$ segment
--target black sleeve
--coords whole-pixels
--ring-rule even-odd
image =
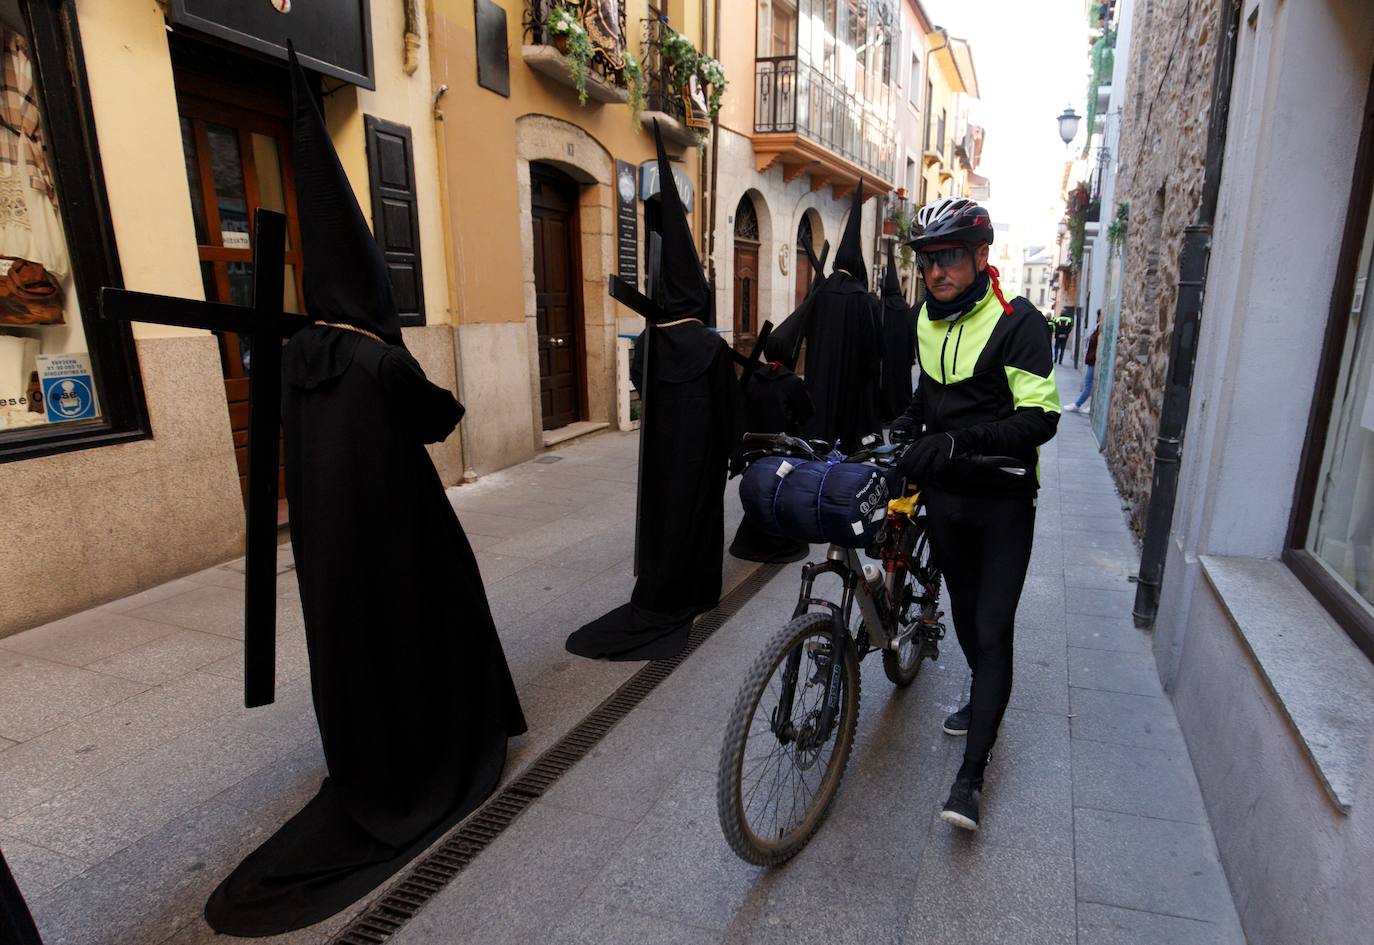
[[[644,349],[648,336],[647,328],[637,338],[631,350],[629,369],[631,382],[636,391],[643,395],[643,375]]]
[[[718,357],[719,387],[716,393],[718,404],[717,424],[727,456],[727,475],[732,477],[741,473],[745,467],[742,438],[745,432],[745,406],[744,397],[735,374],[733,353],[723,339],[719,342],[726,353]]]
[[[1024,455],[1054,437],[1061,410],[1055,377],[1050,341],[1031,314],[1019,313],[1017,324],[1006,341],[1003,354],[1003,364],[1014,407],[1012,415],[1006,418],[977,424],[954,433],[957,449],[961,452],[984,455]]]
[[[406,349],[394,346],[382,358],[379,364],[379,376],[384,393],[401,423],[422,443],[437,443],[448,437],[466,412],[450,391],[429,381],[420,365]]]

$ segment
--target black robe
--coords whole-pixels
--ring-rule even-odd
[[[840,442],[842,451],[854,451],[864,436],[881,432],[878,404],[882,348],[880,307],[875,297],[867,291],[862,283],[840,270],[827,277],[773,333],[767,345],[766,357],[795,368],[803,342],[806,346],[804,379],[816,413],[804,428],[805,437]]]
[[[525,732],[525,722],[492,620],[477,563],[423,444],[441,441],[452,432],[464,410],[447,390],[430,383],[408,350],[334,328],[310,327],[295,335],[283,353],[283,417],[290,523],[310,662],[312,691],[328,772],[317,796],[241,864],[217,889],[206,906],[206,919],[218,932],[258,937],[301,928],[335,914],[386,880],[487,797],[499,782],[509,737]]]
[[[813,408],[803,380],[778,361],[756,366],[745,390],[745,431],[757,433],[785,433],[797,435],[812,416]],[[740,522],[729,552],[739,559],[763,562],[788,562],[800,560],[808,554],[810,544],[769,533],[747,516]]]
[[[0,942],[4,945],[41,945],[39,934],[28,908],[1,852],[0,855]]]
[[[639,574],[630,602],[577,629],[566,641],[568,651],[581,656],[617,660],[661,659],[675,656],[685,647],[693,618],[718,603],[722,580],[725,481],[730,468],[738,462],[738,445],[743,431],[739,386],[729,345],[698,321],[692,320],[668,327],[655,329],[646,391],[640,356],[647,335],[639,335],[631,368],[632,380],[645,397],[640,466]]]
[[[916,361],[916,313],[900,294],[886,293],[882,300],[882,325],[883,345],[880,406],[881,418],[885,423],[904,413],[912,397],[912,369]]]

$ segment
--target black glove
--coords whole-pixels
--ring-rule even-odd
[[[914,439],[917,433],[916,422],[910,417],[903,415],[898,417],[892,422],[889,433],[889,442],[895,445],[908,442]]]
[[[909,480],[922,484],[938,477],[955,452],[955,441],[953,436],[947,433],[925,435],[908,447],[898,460],[898,466]]]

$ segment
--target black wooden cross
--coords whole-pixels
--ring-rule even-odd
[[[639,442],[635,532],[633,574],[638,577],[641,570],[641,523],[643,516],[643,476],[645,441],[644,431],[647,426],[648,397],[650,361],[653,333],[651,329],[654,324],[666,319],[659,303],[662,253],[662,241],[659,233],[650,231],[646,258],[647,270],[646,287],[650,295],[639,292],[637,288],[619,275],[611,275],[608,279],[608,294],[615,300],[645,318],[644,349],[639,354],[641,361],[641,381],[640,396],[641,432]]]
[[[286,218],[282,213],[260,208],[255,211],[253,238],[253,307],[247,307],[149,294],[108,287],[101,288],[100,311],[103,318],[207,329],[215,332],[245,334],[250,340],[249,484],[245,573],[244,691],[247,708],[274,702],[275,650],[278,447],[281,389],[281,340],[309,323],[307,318],[282,311]]]

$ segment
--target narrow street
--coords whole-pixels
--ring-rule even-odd
[[[737,861],[721,837],[715,811],[715,768],[725,719],[745,669],[769,634],[787,618],[796,590],[796,566],[787,566],[391,940],[397,943],[746,943],[789,942],[1053,945],[1217,945],[1244,942],[1186,748],[1156,674],[1148,637],[1130,619],[1136,552],[1085,416],[1068,414],[1043,456],[1036,548],[1018,619],[1016,687],[990,770],[980,834],[955,832],[936,817],[960,757],[961,741],[942,734],[939,720],[965,696],[969,676],[952,636],[908,691],[897,693],[873,657],[865,663],[859,739],[832,815],[806,850],[784,868],[764,871]],[[231,563],[0,641],[0,841],[50,945],[186,945],[217,940],[199,914],[217,880],[313,794],[324,771],[310,700],[300,612],[288,554],[280,581],[278,701],[264,710],[239,708],[242,563]],[[585,661],[563,651],[565,634],[625,598],[630,591],[636,438],[608,433],[449,492],[476,550],[532,731],[513,743],[506,778],[512,777],[636,671],[639,665]],[[347,925],[357,910],[310,929],[262,942],[324,943]],[[726,556],[727,590],[756,567]],[[1079,390],[1079,373],[1061,368],[1060,393],[1067,401]],[[727,492],[727,540],[740,515],[733,482]]]

